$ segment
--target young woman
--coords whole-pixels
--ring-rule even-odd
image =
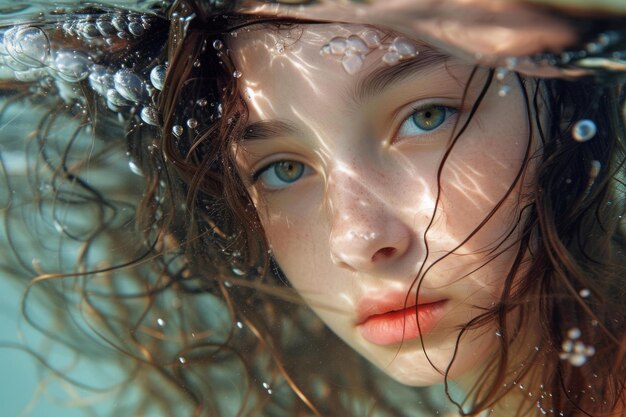
[[[30,280],[24,296],[24,314],[32,325],[89,356],[104,350],[130,370],[119,386],[142,389],[134,416],[162,411],[170,415],[368,415],[385,416],[446,414],[508,416],[593,416],[624,415],[625,319],[624,132],[619,64],[620,31],[597,33],[598,50],[570,50],[491,68],[452,54],[436,41],[377,25],[287,19],[257,9],[253,15],[227,13],[202,3],[180,2],[167,9],[170,23],[157,16],[94,7],[55,27],[26,22],[4,31],[3,61],[15,78],[3,86],[12,93],[2,113],[10,117],[17,100],[26,97],[44,112],[24,152],[9,138],[2,153],[6,182],[6,270]],[[31,314],[36,289],[51,300],[62,331],[54,331]],[[119,160],[119,146],[124,143],[139,184],[100,175]],[[544,71],[582,78],[569,80],[530,77]],[[19,181],[31,181],[36,193],[25,199]],[[67,113],[78,122],[75,131],[65,129]],[[126,130],[113,130],[115,113]],[[30,228],[30,207],[40,227]],[[23,166],[8,161],[18,155],[24,159]]]

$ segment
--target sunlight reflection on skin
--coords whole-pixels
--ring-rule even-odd
[[[407,110],[416,111],[412,103],[433,103],[457,108],[460,127],[484,83],[486,71],[480,71],[469,92],[468,104],[459,102],[472,66],[453,59],[403,79],[359,101],[350,95],[364,78],[387,65],[380,60],[381,50],[368,55],[363,69],[353,76],[346,73],[338,60],[320,54],[320,47],[336,36],[346,37],[365,28],[357,25],[303,25],[297,41],[279,53],[275,47],[277,41],[286,43],[283,31],[273,28],[244,31],[230,42],[234,64],[242,73],[241,88],[255,90],[246,100],[250,111],[250,123],[275,120],[294,125],[295,132],[236,144],[242,173],[258,170],[283,159],[306,164],[312,172],[277,193],[248,184],[276,260],[299,293],[327,325],[355,349],[398,381],[414,386],[441,382],[441,375],[426,361],[419,338],[388,346],[377,345],[364,339],[358,330],[358,310],[364,298],[372,305],[400,296],[399,310],[408,296],[408,306],[415,305],[417,272],[423,267],[427,274],[419,293],[430,301],[446,299],[445,314],[424,339],[424,347],[437,367],[444,370],[449,363],[460,327],[497,300],[516,245],[504,239],[514,224],[520,184],[495,215],[471,240],[467,238],[503,197],[521,168],[530,132],[519,84],[510,82],[511,92],[504,98],[497,95],[498,86],[492,84],[480,108],[446,160],[439,185],[436,174],[453,131],[451,124],[429,134],[433,142],[408,138],[396,139],[399,116],[405,119]],[[493,327],[468,332],[460,348],[460,361],[455,362],[453,376],[465,374],[487,359],[497,339]],[[394,248],[392,256],[375,257],[377,245]],[[499,256],[487,252],[501,244],[513,248]]]

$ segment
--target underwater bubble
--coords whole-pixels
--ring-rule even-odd
[[[116,16],[111,19],[111,23],[115,28],[118,32],[122,32],[123,34],[126,29],[126,22],[123,17],[118,15],[119,16]]]
[[[128,164],[131,171],[132,172],[137,175],[142,176],[143,176],[142,170],[132,161],[128,161],[130,162]],[[165,324],[164,320],[159,318],[158,320],[157,318],[157,324],[159,324],[159,326],[163,326]]]
[[[239,70],[235,70],[233,73],[233,77],[235,78],[239,78],[243,75],[242,74]]]
[[[588,298],[590,295],[590,290],[586,288],[579,290],[579,295],[583,298]]]
[[[57,52],[54,62],[54,67],[57,71],[58,76],[68,82],[77,82],[86,78],[89,74],[88,68],[91,62],[85,54],[79,51],[60,50],[62,51]]]
[[[583,354],[573,354],[569,356],[568,360],[570,364],[574,366],[579,367],[585,364],[587,360],[587,356]]]
[[[128,24],[128,32],[137,37],[142,36],[145,32],[145,30],[141,23],[137,22],[132,22]]]
[[[417,52],[415,45],[409,40],[405,38],[401,37],[396,37],[393,41],[389,49],[390,52],[397,52],[402,58],[416,56]]]
[[[567,335],[570,339],[578,339],[581,335],[581,330],[575,327],[568,330]]]
[[[228,288],[230,288],[234,285],[229,281],[224,281],[224,286]]]
[[[217,39],[213,41],[212,45],[215,50],[221,50],[223,47],[223,42],[221,40]]]
[[[102,36],[109,37],[107,36],[112,36],[116,34],[117,30],[111,23],[110,21],[103,19],[98,19],[96,22],[96,27]]]
[[[572,129],[572,136],[576,141],[581,142],[585,142],[591,139],[595,136],[597,132],[597,128],[595,123],[591,120],[587,119],[582,119],[575,123]]]
[[[40,67],[44,65],[48,58],[50,53],[50,43],[46,34],[40,28],[32,27],[26,27],[16,30],[13,36],[8,36],[7,39],[11,43],[6,45],[8,53],[15,59],[25,65],[32,67]]]
[[[201,67],[201,61],[198,59],[196,59],[193,64],[194,67],[197,68]]]
[[[116,89],[112,88],[111,88],[106,91],[106,96],[107,100],[116,106],[126,106],[130,104],[126,99],[122,97]]]
[[[24,82],[29,82],[41,80],[45,78],[49,73],[43,68],[33,68],[28,70],[22,71],[15,71],[14,74],[16,80]]]
[[[393,52],[386,52],[382,58],[383,62],[384,62],[389,65],[393,65],[396,64],[400,61],[401,57],[397,52],[391,51]]]
[[[181,364],[185,364],[187,362],[186,358],[185,358],[181,356],[178,359],[178,360]]]
[[[285,49],[285,46],[284,42],[280,41],[275,44],[275,48],[276,52],[280,54],[284,53]]]
[[[136,103],[144,100],[147,95],[143,81],[139,76],[128,70],[123,69],[116,72],[114,76],[114,85],[119,94],[126,99]]]
[[[243,276],[245,275],[245,271],[237,267],[232,267],[231,270],[234,274],[239,276]]]
[[[498,91],[498,96],[502,97],[506,97],[509,93],[511,91],[511,87],[507,85],[504,85],[500,87]]]
[[[331,54],[331,50],[329,45],[327,44],[325,45],[323,45],[320,51],[320,54],[323,55],[329,55]]]
[[[566,353],[572,352],[574,345],[572,341],[571,340],[567,340],[563,342],[561,346],[563,352],[568,352]]]
[[[518,63],[518,59],[515,57],[509,57],[505,59],[505,65],[507,69],[512,70],[516,67]]]
[[[98,37],[100,34],[100,32],[96,24],[91,22],[84,22],[78,25],[77,26],[77,30],[80,35],[86,38],[91,39]]]
[[[196,104],[201,107],[206,107],[208,104],[208,100],[205,98],[201,98],[196,101]]]
[[[150,73],[150,79],[152,84],[157,90],[162,91],[165,82],[167,67],[164,65],[158,65],[152,69]]]
[[[360,37],[355,35],[350,35],[352,36],[349,36],[346,42],[347,42],[347,46],[348,48],[360,53],[364,54],[368,53],[370,49],[366,44]]]
[[[344,54],[347,48],[347,42],[345,38],[341,37],[336,37],[332,39],[331,39],[328,44],[330,48],[330,52],[335,55],[340,55]]]
[[[360,37],[365,43],[369,48],[373,48],[377,47],[381,44],[381,40],[380,36],[378,32],[373,30],[368,30],[364,32],[363,32]]]
[[[189,118],[186,123],[189,128],[194,129],[198,126],[198,122],[197,120],[193,118]]]
[[[362,69],[364,63],[363,58],[359,55],[354,55],[346,54],[342,59],[342,65],[344,69],[348,74],[353,75],[357,73],[358,71]]]
[[[181,137],[184,131],[184,129],[182,126],[178,125],[174,125],[172,128],[172,133],[177,137]]]
[[[241,321],[237,321],[236,324],[236,326],[240,329],[244,328],[243,327],[243,323]]]
[[[157,318],[157,325],[161,327],[163,327],[165,324],[165,320],[161,318]]]
[[[102,67],[92,70],[88,77],[89,83],[93,90],[103,96],[106,96],[108,90],[113,88],[113,77],[111,73],[107,70]]]
[[[159,114],[157,110],[153,107],[151,106],[147,106],[143,108],[142,109],[140,115],[141,119],[146,123],[155,126],[159,126]]]
[[[501,81],[508,75],[509,71],[509,70],[503,67],[500,67],[495,70],[495,78],[500,81]]]

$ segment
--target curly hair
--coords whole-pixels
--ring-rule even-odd
[[[244,135],[248,114],[228,52],[229,34],[238,28],[259,22],[278,29],[301,22],[209,12],[196,2],[179,1],[167,10],[169,26],[161,21],[156,39],[120,43],[110,59],[124,59],[144,50],[143,59],[169,64],[163,90],[154,104],[163,120],[158,127],[139,122],[136,117],[125,118],[123,127],[83,83],[80,90],[87,100],[83,106],[69,107],[58,101],[62,85],[53,93],[34,94],[28,82],[0,85],[6,97],[0,116],[7,117],[26,99],[42,114],[31,138],[3,139],[3,215],[6,243],[1,265],[5,275],[28,279],[22,308],[27,321],[51,339],[74,348],[83,357],[117,361],[125,372],[113,392],[121,397],[140,391],[132,408],[112,411],[141,416],[157,410],[168,415],[218,416],[348,416],[353,415],[408,416],[420,411],[431,415],[448,407],[428,389],[401,387],[356,355],[313,316],[273,260],[253,204],[237,172],[231,145]],[[540,412],[568,416],[609,416],[624,408],[624,376],[626,372],[626,256],[625,185],[626,141],[622,109],[624,98],[621,84],[598,84],[597,79],[535,80],[519,76],[533,138],[542,144],[539,154],[529,151],[515,181],[519,182],[531,162],[536,166],[517,227],[520,232],[516,258],[506,278],[501,301],[465,325],[457,338],[457,345],[465,331],[495,323],[501,336],[496,354],[470,393],[461,398],[445,385],[448,399],[462,415],[479,415],[525,383]],[[592,341],[596,353],[581,367],[563,357],[568,331],[575,329]],[[516,356],[515,346],[527,326],[536,326],[540,337],[537,350]],[[573,126],[581,119],[593,120],[598,130],[593,140],[581,143],[572,137]],[[114,166],[126,164],[126,151],[137,181],[108,177]],[[26,151],[23,172],[10,167],[5,156],[22,145]],[[62,378],[73,379],[32,348],[31,352]],[[33,314],[33,302],[52,311],[48,322]],[[493,70],[481,89],[485,93],[492,83]],[[462,135],[463,128],[451,141],[448,154]],[[95,15],[103,11],[92,7],[85,12]],[[482,94],[472,106],[474,112],[481,104]],[[517,415],[528,415],[529,409],[519,409]]]

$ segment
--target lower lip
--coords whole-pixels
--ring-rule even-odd
[[[424,335],[431,331],[435,326],[441,315],[446,300],[442,300],[434,303],[424,304],[417,307],[412,306],[402,310],[371,316],[358,326],[361,335],[369,342],[379,345],[389,345],[417,338],[420,334]],[[419,329],[417,322],[419,319]]]

